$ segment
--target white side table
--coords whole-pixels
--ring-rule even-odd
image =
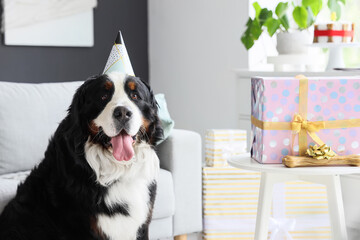
[[[261,172],[261,177],[259,195],[258,208],[256,221],[255,240],[265,240],[267,239],[273,189],[274,184],[282,182],[297,180],[301,180],[325,185],[327,189],[327,194],[330,219],[332,231],[332,239],[337,240],[347,240],[347,235],[345,221],[343,204],[340,181],[339,175],[360,173],[360,168],[356,167],[328,167],[288,168],[280,164],[259,164],[248,156],[238,156],[228,160],[229,164],[234,167],[249,170]]]

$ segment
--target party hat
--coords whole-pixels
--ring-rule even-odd
[[[116,71],[119,72],[126,73],[126,74],[134,76],[134,73],[126,48],[121,32],[122,31],[119,31],[111,51],[108,59],[103,74],[108,73]]]

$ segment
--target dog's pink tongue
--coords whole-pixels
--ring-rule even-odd
[[[117,136],[112,138],[111,141],[113,149],[113,155],[117,161],[127,161],[131,159],[134,155],[134,151],[132,146],[133,140],[131,136],[126,134],[120,134]]]

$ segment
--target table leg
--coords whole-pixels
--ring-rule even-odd
[[[329,50],[329,56],[327,65],[326,70],[333,70],[333,68],[341,68],[345,67],[344,61],[343,58],[343,48],[339,45],[340,46],[330,47]]]
[[[345,219],[344,212],[342,195],[340,179],[340,175],[329,175],[327,176],[303,176],[302,179],[306,181],[315,182],[325,185],[327,190],[327,195],[329,211],[331,225],[332,233],[332,240],[347,240],[347,236]]]
[[[335,240],[340,239],[347,240],[347,236],[345,220],[344,212],[342,195],[340,179],[339,175],[335,175],[331,176],[328,176],[328,183],[326,184],[327,188],[327,193],[329,210],[332,229],[332,238]]]
[[[256,223],[255,236],[255,240],[266,240],[268,235],[268,230],[269,220],[271,209],[272,197],[274,181],[270,173],[262,172],[261,177],[259,195],[257,212]]]

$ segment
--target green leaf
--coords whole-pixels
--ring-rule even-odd
[[[279,18],[283,17],[285,15],[288,8],[288,3],[286,2],[287,3],[283,2],[279,2],[281,3],[278,3],[277,8],[276,6],[275,12],[278,17]]]
[[[307,27],[309,27],[314,24],[315,20],[315,17],[310,7],[309,6],[306,8],[308,13],[307,23]]]
[[[254,40],[258,40],[258,39],[260,36],[262,32],[262,30],[258,20],[256,19],[255,18],[252,22],[250,29],[250,33]]]
[[[259,16],[259,20],[260,26],[263,26],[268,19],[272,17],[272,11],[267,9],[268,8],[263,8],[260,13]]]
[[[276,19],[272,18],[269,18],[265,24],[267,28],[268,32],[270,36],[273,36],[275,32],[279,29],[280,25],[280,21]]]
[[[261,8],[258,2],[254,2],[253,5],[253,6],[255,10],[255,18],[258,18],[261,11]]]
[[[258,39],[260,36],[262,32],[262,30],[258,19],[254,19],[249,18],[246,24],[247,27],[241,38],[241,41],[244,45],[247,50],[251,48],[254,44],[254,41]]]
[[[331,12],[335,11],[334,10],[334,6],[337,5],[338,5],[337,0],[328,0],[327,4],[329,9],[330,9]]]
[[[314,16],[317,16],[318,14],[322,8],[322,0],[302,0],[302,7],[303,5],[306,9],[306,7],[310,7]]]
[[[254,41],[252,37],[248,34],[246,32],[242,35],[241,40],[241,41],[247,50],[248,50],[254,45]]]
[[[304,29],[307,28],[307,24],[308,14],[307,10],[303,7],[302,6],[298,6],[294,8],[293,13],[293,17],[296,23],[299,27],[300,29]]]
[[[247,20],[246,26],[249,28],[251,25],[253,20],[249,17],[248,22]]]
[[[341,4],[340,6],[339,2],[343,2],[343,0],[328,0],[328,4],[327,4],[331,12],[335,12],[336,14],[336,21],[340,19],[341,15]]]
[[[345,5],[346,4],[346,0],[338,0],[338,2],[340,2],[344,4]]]
[[[283,17],[279,19],[279,20],[281,24],[285,29],[286,31],[290,28],[289,21],[287,15],[284,15]]]

